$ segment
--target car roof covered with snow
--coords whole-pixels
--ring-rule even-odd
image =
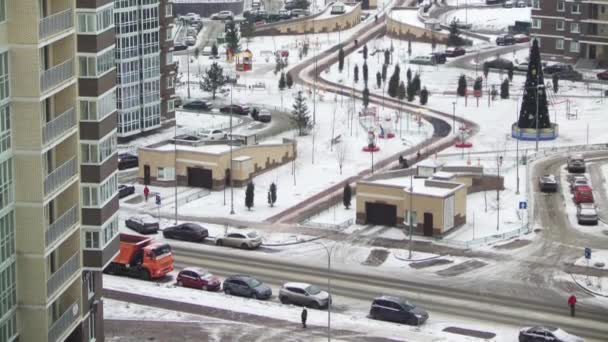
[[[311,284],[299,282],[288,282],[283,285],[283,287],[290,287],[302,289],[304,290],[310,286],[311,286]]]

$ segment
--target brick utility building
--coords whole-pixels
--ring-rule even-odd
[[[172,29],[173,17],[171,3],[167,0],[114,0],[114,18],[116,25],[116,55],[117,77],[118,138],[128,138],[142,133],[160,128],[162,118],[174,117],[174,109],[172,97],[174,93],[172,77],[175,72],[175,65],[172,59]]]
[[[533,0],[531,35],[539,39],[541,52],[545,58],[554,58],[558,60],[564,60],[573,64],[579,62],[579,67],[590,68],[608,65],[608,1],[603,0],[577,1],[553,0]]]

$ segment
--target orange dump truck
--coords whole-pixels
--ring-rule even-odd
[[[173,257],[170,246],[165,243],[155,243],[152,238],[143,236],[124,234],[120,234],[120,252],[108,266],[104,271],[109,274],[124,275],[139,278],[146,280],[162,278],[173,270]]]

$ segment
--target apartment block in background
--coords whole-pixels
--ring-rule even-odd
[[[80,336],[74,336],[74,341],[104,341],[103,324],[102,271],[117,253],[119,248],[118,221],[117,162],[117,130],[115,45],[114,0],[76,0],[77,63],[78,81],[78,94],[77,103],[79,123],[80,176],[81,206],[80,212],[83,250],[82,297],[82,309],[84,318]]]
[[[532,0],[532,23],[531,36],[539,38],[541,52],[546,59],[564,60],[573,64],[578,62],[579,67],[590,68],[608,65],[608,1],[604,0],[577,1],[553,0]]]
[[[174,101],[175,93],[174,82],[177,70],[176,65],[173,61],[173,55],[174,43],[173,39],[174,29],[174,18],[172,10],[172,3],[168,0],[161,0],[160,5],[160,19],[161,47],[161,115],[163,118],[170,119],[175,117],[175,110]]]
[[[163,93],[163,79],[160,71],[167,69],[162,63],[163,59],[163,51],[169,51],[166,47],[166,29],[162,29],[167,18],[163,15],[166,11],[165,0],[114,0],[114,14],[116,30],[117,99],[118,119],[118,138],[122,139],[132,137],[141,133],[161,128],[161,117],[166,116],[167,100],[167,95]]]

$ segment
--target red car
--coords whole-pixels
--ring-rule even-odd
[[[223,113],[229,113],[231,112],[235,114],[244,115],[248,115],[250,111],[250,109],[248,106],[244,106],[235,104],[231,105],[227,105],[223,107],[220,108],[220,112]]]
[[[207,291],[216,291],[220,290],[221,286],[221,282],[218,278],[207,271],[199,268],[192,267],[188,267],[180,271],[177,277],[177,285],[180,286],[201,289]]]
[[[600,80],[608,80],[608,70],[606,70],[597,74],[597,78]]]
[[[574,193],[574,201],[576,204],[585,203],[594,203],[594,199],[591,187],[587,186],[579,186],[575,188]]]
[[[466,54],[466,50],[460,47],[454,47],[456,48],[451,48],[446,50],[445,53],[447,57],[456,57],[461,56]]]
[[[515,37],[514,38],[516,43],[521,43],[528,42],[530,41],[530,37],[528,35],[522,34],[517,34],[513,36]]]

